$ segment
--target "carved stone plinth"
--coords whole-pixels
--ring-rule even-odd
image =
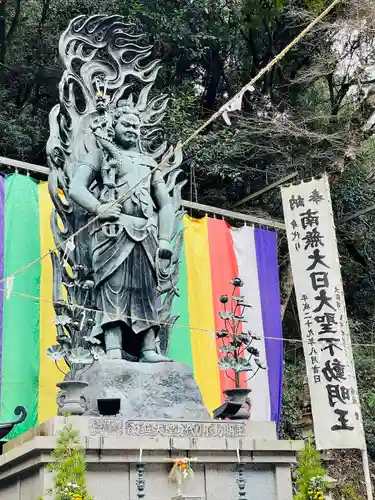
[[[154,435],[141,435],[141,424],[124,422],[116,427],[110,425],[107,419],[83,416],[66,418],[58,417],[11,441],[4,446],[5,453],[0,457],[0,498],[6,500],[34,500],[42,495],[44,500],[52,500],[47,491],[52,485],[52,473],[48,471],[52,451],[56,445],[56,435],[68,420],[79,432],[86,451],[87,481],[90,494],[97,500],[132,500],[137,498],[140,463],[142,467],[142,491],[146,500],[239,500],[238,471],[238,453],[241,459],[246,497],[252,500],[292,500],[292,489],[290,464],[295,463],[297,451],[302,447],[302,443],[277,440],[275,425],[270,422],[229,422],[236,425],[240,424],[241,436],[235,436],[229,428],[220,438],[216,428],[214,437],[208,437],[207,429],[224,422],[200,422],[194,437],[181,433],[179,438],[160,434],[160,429],[165,429],[162,422],[158,423],[159,427],[152,427]],[[196,459],[192,464],[195,476],[181,483],[181,496],[177,495],[176,485],[171,483],[168,477],[173,465],[171,458],[188,457]],[[138,428],[140,433],[128,435],[128,430]],[[171,426],[178,426],[179,422],[169,422]],[[174,427],[181,430],[191,427]],[[190,426],[195,423],[182,422]]]
[[[120,415],[126,419],[169,419],[208,420],[210,416],[203,403],[200,391],[194,379],[192,371],[188,365],[180,363],[135,363],[122,360],[102,359],[85,372],[81,379],[88,384],[85,394],[88,406],[87,415],[99,415],[97,408],[97,398],[121,398],[121,403]]]

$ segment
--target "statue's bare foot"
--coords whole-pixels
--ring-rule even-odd
[[[148,363],[173,362],[173,360],[167,357],[157,353],[154,349],[146,349],[148,350],[143,350],[140,357],[139,362]]]
[[[112,348],[114,349],[108,349],[107,352],[107,357],[111,359],[122,359],[122,350],[117,348]]]

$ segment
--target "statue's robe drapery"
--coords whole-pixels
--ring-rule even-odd
[[[159,328],[157,309],[157,280],[155,268],[155,258],[158,245],[158,218],[151,192],[151,185],[149,173],[155,163],[153,159],[136,152],[130,153],[117,148],[117,159],[119,166],[115,179],[116,200],[130,192],[128,199],[121,203],[122,210],[119,219],[112,223],[98,221],[92,225],[90,230],[92,257],[98,312],[93,334],[100,338],[106,325],[120,324],[123,331],[123,349],[130,354],[139,356],[140,340],[138,334],[152,328],[157,332]],[[105,154],[92,134],[88,133],[82,143],[82,151],[78,160],[80,164],[85,164],[95,172],[98,183],[99,200],[104,188],[102,172],[105,167]],[[112,228],[115,232],[115,236],[108,236]],[[147,180],[140,183],[146,176]]]

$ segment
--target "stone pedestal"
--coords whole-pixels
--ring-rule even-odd
[[[192,465],[195,473],[193,478],[183,483],[181,490],[181,500],[238,500],[238,456],[245,467],[245,474],[247,498],[253,500],[292,500],[292,489],[290,464],[295,462],[297,453],[303,443],[277,440],[274,424],[269,422],[190,421],[126,421],[120,418],[80,417],[57,417],[4,445],[4,453],[0,458],[0,500],[36,500],[40,495],[44,495],[44,500],[51,500],[46,491],[52,486],[52,474],[45,468],[51,460],[51,453],[55,446],[58,432],[68,420],[80,433],[86,452],[88,488],[95,500],[136,500],[136,466],[139,461],[141,448],[144,466],[145,500],[176,500],[177,490],[167,479],[172,466],[171,458],[188,457],[198,459]]]
[[[103,358],[100,362],[95,363],[81,376],[81,380],[87,383],[88,387],[84,391],[87,403],[87,416],[100,416],[97,407],[97,398],[119,398],[121,402],[120,416],[125,419],[167,419],[208,420],[210,416],[203,403],[201,393],[194,378],[192,370],[188,365],[181,363],[136,363],[120,360]]]

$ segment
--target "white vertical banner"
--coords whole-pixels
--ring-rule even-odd
[[[326,175],[321,178],[281,188],[286,228],[301,330],[308,377],[316,443],[318,449],[341,449],[352,448],[365,449],[365,441],[348,323],[337,246],[328,179]]]
[[[245,300],[251,307],[245,308],[244,315],[250,330],[260,338],[256,343],[256,347],[259,351],[259,358],[265,367],[265,370],[259,370],[255,377],[248,381],[248,386],[252,391],[250,396],[252,401],[251,414],[252,421],[269,421],[271,416],[270,403],[270,393],[267,362],[261,304],[260,291],[258,276],[256,249],[254,233],[254,227],[243,226],[240,228],[232,228],[231,232],[238,266],[239,276],[243,279],[244,284],[241,290]]]

